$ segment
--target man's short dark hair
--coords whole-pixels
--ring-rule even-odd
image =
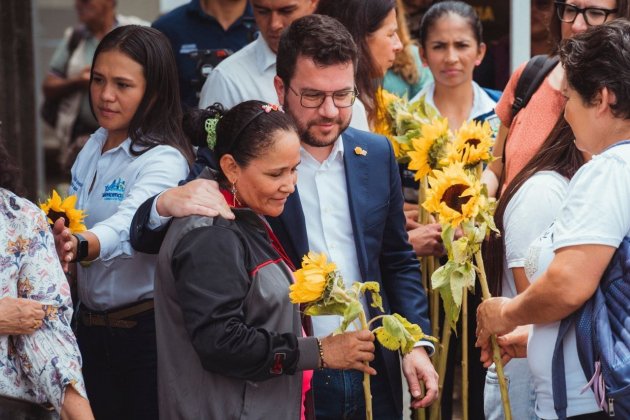
[[[315,14],[302,17],[294,21],[281,37],[277,54],[277,74],[285,84],[289,83],[294,76],[297,59],[301,56],[311,58],[317,65],[326,66],[352,62],[355,73],[357,69],[357,48],[350,33],[340,22],[331,17]]]

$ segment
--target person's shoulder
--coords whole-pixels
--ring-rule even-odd
[[[342,138],[346,140],[344,145],[362,147],[367,153],[387,152],[390,148],[390,144],[388,139],[382,135],[349,127],[342,133]],[[352,149],[346,152],[355,153]]]
[[[187,14],[190,7],[190,3],[186,3],[181,5],[157,18],[151,25],[157,29],[161,30],[164,28],[171,28],[179,24],[183,23],[182,21],[186,19]]]
[[[147,160],[151,161],[154,160],[158,160],[162,163],[166,162],[166,161],[174,163],[178,162],[179,163],[184,162],[188,163],[186,159],[180,150],[170,145],[166,145],[162,144],[151,148],[138,157],[138,159]]]
[[[239,68],[243,65],[248,64],[255,64],[255,57],[257,48],[259,48],[258,44],[258,40],[254,40],[238,51],[231,55],[226,58],[217,65],[216,69],[220,69],[220,71],[227,72],[234,69]]]
[[[152,24],[150,22],[135,16],[129,16],[117,14],[116,18],[120,26],[130,25],[149,26]]]
[[[19,196],[9,190],[0,187],[0,209],[3,213],[3,217],[11,219],[16,219],[23,222],[27,221],[29,225],[35,225],[43,220],[44,214],[40,207],[25,198]]]
[[[410,104],[418,101],[424,96],[431,94],[432,97],[432,93],[435,87],[435,83],[432,81],[428,83],[424,85],[424,86],[414,97],[409,100]]]
[[[526,181],[522,185],[517,194],[522,195],[526,195],[534,199],[540,199],[551,194],[558,195],[564,195],[568,188],[569,180],[555,171],[546,170],[544,171],[540,171],[533,175]]]

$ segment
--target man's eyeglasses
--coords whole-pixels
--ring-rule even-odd
[[[314,90],[305,90],[300,93],[296,92],[289,84],[289,88],[295,95],[300,97],[300,103],[303,108],[316,108],[320,107],[328,96],[332,97],[334,105],[338,108],[347,108],[353,105],[358,94],[358,92],[356,88],[349,90],[341,90],[330,93]]]
[[[616,13],[619,9],[609,9],[593,7],[581,8],[559,1],[555,1],[558,17],[562,22],[569,23],[573,23],[577,17],[578,14],[582,14],[585,21],[588,26],[593,26],[600,25],[606,22],[610,14]]]

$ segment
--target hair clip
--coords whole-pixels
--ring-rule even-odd
[[[284,112],[282,106],[275,104],[264,104],[266,105],[262,105],[262,109],[267,113],[274,111]]]
[[[218,116],[216,117],[206,119],[205,124],[205,130],[207,134],[207,146],[213,151],[216,144],[217,136],[216,131],[216,127],[220,118]]]

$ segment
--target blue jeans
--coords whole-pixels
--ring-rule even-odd
[[[136,326],[128,329],[99,326],[86,326],[78,319],[77,339],[83,360],[83,373],[89,400],[96,419],[137,420],[158,420],[157,385],[157,351],[154,310],[152,310],[126,319],[138,322]]]
[[[535,394],[527,359],[513,359],[504,367],[508,388],[512,417],[519,420],[539,420],[535,413]],[[503,420],[504,418],[499,382],[494,365],[491,365],[487,372],[484,391],[484,408],[486,420]]]
[[[344,371],[328,369],[314,371],[312,384],[315,406],[315,412],[317,420],[365,420],[365,402],[363,388],[363,373],[353,370]],[[371,389],[373,400],[373,418],[379,420],[402,420],[402,414],[398,413],[392,400],[391,393],[386,380],[376,380],[372,376]],[[384,371],[380,374],[385,375]]]

